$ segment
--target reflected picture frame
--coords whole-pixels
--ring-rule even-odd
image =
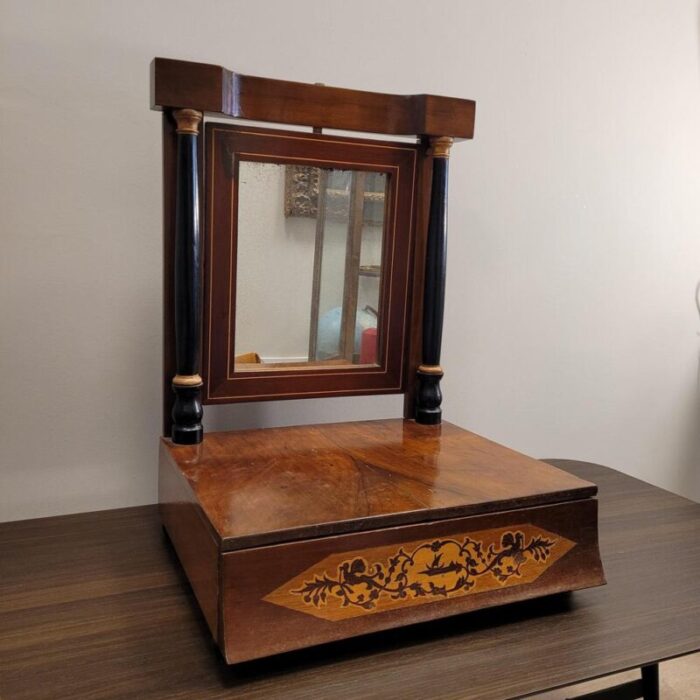
[[[304,165],[287,165],[285,169],[285,183],[284,212],[286,217],[298,217],[315,218],[318,214],[318,203],[321,186],[321,168]],[[384,191],[373,187],[374,183],[370,181],[364,195],[365,199],[364,222],[369,225],[378,225],[382,223],[383,216],[378,215],[378,210],[382,211],[384,207],[385,195]],[[344,191],[338,191],[331,189],[326,191],[326,197],[327,217],[332,218],[344,218],[347,202]]]

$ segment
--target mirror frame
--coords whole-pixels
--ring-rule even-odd
[[[405,291],[410,308],[407,350],[403,357],[404,417],[425,425],[438,425],[442,419],[442,368],[440,364],[445,293],[449,157],[453,142],[473,138],[476,103],[472,100],[423,93],[404,95],[356,90],[241,74],[218,65],[155,57],[151,64],[151,108],[162,112],[163,174],[163,354],[162,377],[163,435],[175,444],[196,445],[204,439],[202,400],[204,385],[201,374],[202,344],[203,249],[200,222],[205,220],[204,198],[199,195],[204,172],[205,146],[201,128],[205,116],[308,128],[318,134],[329,129],[416,139],[418,155],[414,247],[409,253],[411,272]],[[331,393],[380,393],[388,389],[364,390],[347,386]],[[260,398],[294,398],[293,394]],[[302,396],[326,395],[322,392]]]
[[[206,185],[204,258],[203,403],[219,403],[348,395],[404,392],[411,331],[412,264],[415,241],[418,172],[422,146],[414,143],[391,142],[232,125],[210,122],[205,125]],[[329,168],[385,172],[389,174],[385,225],[382,246],[382,276],[380,292],[378,365],[353,365],[325,367],[303,367],[236,371],[234,367],[236,314],[236,252],[238,233],[238,165],[241,160]]]

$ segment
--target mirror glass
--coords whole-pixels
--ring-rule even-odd
[[[238,207],[234,368],[236,372],[378,364],[380,297],[385,216],[389,174],[240,160],[238,172]]]

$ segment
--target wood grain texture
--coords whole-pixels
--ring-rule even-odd
[[[207,618],[220,620],[215,637],[230,664],[532,597],[604,584],[597,542],[597,505],[594,485],[453,426],[438,427],[397,419],[388,420],[218,433],[192,449],[161,440],[161,484],[174,483],[182,488],[161,489],[161,504],[168,518],[165,524]],[[211,551],[212,529],[221,559],[202,558],[200,552]],[[425,572],[423,559],[439,544],[432,571]],[[211,581],[218,582],[218,597],[213,596]]]
[[[237,663],[278,653],[450,616],[465,612],[560,592],[601,585],[604,581],[597,540],[597,502],[592,498],[568,503],[303,541],[226,553],[222,558],[222,648],[229,663]],[[338,576],[333,569],[349,558],[353,571],[341,574],[347,599],[357,601],[357,595],[368,596],[371,589],[357,567],[358,557],[373,559],[390,553],[415,552],[423,541],[430,544],[415,554],[419,562],[435,542],[465,538],[464,533],[473,533],[484,545],[484,556],[489,556],[488,545],[493,544],[504,550],[512,548],[507,539],[494,541],[496,534],[519,533],[548,537],[552,545],[550,567],[522,565],[521,575],[508,575],[507,566],[515,566],[515,558],[503,559],[502,579],[489,575],[482,578],[472,575],[473,595],[461,586],[450,595],[431,595],[429,582],[447,585],[456,582],[450,571],[435,577],[409,563],[406,572],[407,582],[424,584],[425,597],[416,597],[409,591],[404,598],[385,597],[364,610],[355,605],[338,606],[331,600],[313,609],[304,606],[304,601],[297,592],[317,575]]]
[[[599,485],[601,545],[609,585],[576,593],[491,609],[231,668],[227,667],[212,642],[207,642],[208,631],[173,553],[164,543],[157,506],[151,506],[0,524],[0,696],[6,700],[135,698],[150,700],[197,698],[201,700],[257,700],[281,697],[294,700],[332,696],[352,700],[370,697],[497,700],[520,697],[700,650],[700,606],[697,583],[700,578],[700,505],[603,467],[559,460],[554,464]]]
[[[473,137],[475,108],[474,101],[433,95],[391,95],[243,75],[216,65],[189,62],[156,57],[151,64],[152,108],[190,107],[206,112],[251,120],[368,132],[382,134],[451,136],[468,139]]]
[[[206,181],[207,207],[203,351],[204,403],[229,403],[242,401],[403,392],[405,378],[405,359],[409,354],[411,320],[410,277],[415,228],[414,204],[419,195],[416,190],[418,161],[424,151],[417,145],[234,126],[211,123],[205,129],[208,158]],[[380,281],[378,331],[379,348],[377,365],[354,365],[330,368],[316,365],[289,368],[271,367],[236,371],[236,311],[238,224],[238,170],[240,161],[285,163],[386,173],[388,181],[386,223],[382,239],[382,276]]]
[[[219,545],[210,526],[195,499],[180,470],[174,463],[165,447],[161,445],[159,457],[159,501],[162,523],[177,550],[180,562],[187,574],[191,586],[203,613],[213,637],[218,640],[219,579]]]
[[[520,508],[595,496],[595,485],[445,422],[442,426],[424,426],[400,419],[210,433],[199,446],[182,446],[163,441],[164,447],[179,466],[220,540],[223,551],[321,536]]]
[[[425,139],[421,146],[418,170],[416,213],[416,227],[415,244],[411,263],[412,269],[412,287],[409,292],[411,306],[410,311],[410,336],[405,363],[406,372],[403,417],[411,419],[415,418],[416,408],[416,394],[418,386],[417,370],[422,360],[423,297],[425,280],[425,266],[427,246],[427,237],[430,207],[433,158],[429,149],[429,140]]]

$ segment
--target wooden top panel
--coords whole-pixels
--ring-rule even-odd
[[[398,135],[450,136],[467,139],[473,138],[475,109],[475,101],[434,95],[396,95],[353,90],[243,75],[215,65],[159,58],[152,61],[152,108],[193,108],[204,112],[251,120]]]
[[[165,451],[179,467],[220,538],[223,551],[293,540],[558,502],[595,495],[597,486],[445,422],[440,426],[423,426],[407,420],[387,420],[212,433],[206,434],[202,445],[178,446],[163,438]]]

